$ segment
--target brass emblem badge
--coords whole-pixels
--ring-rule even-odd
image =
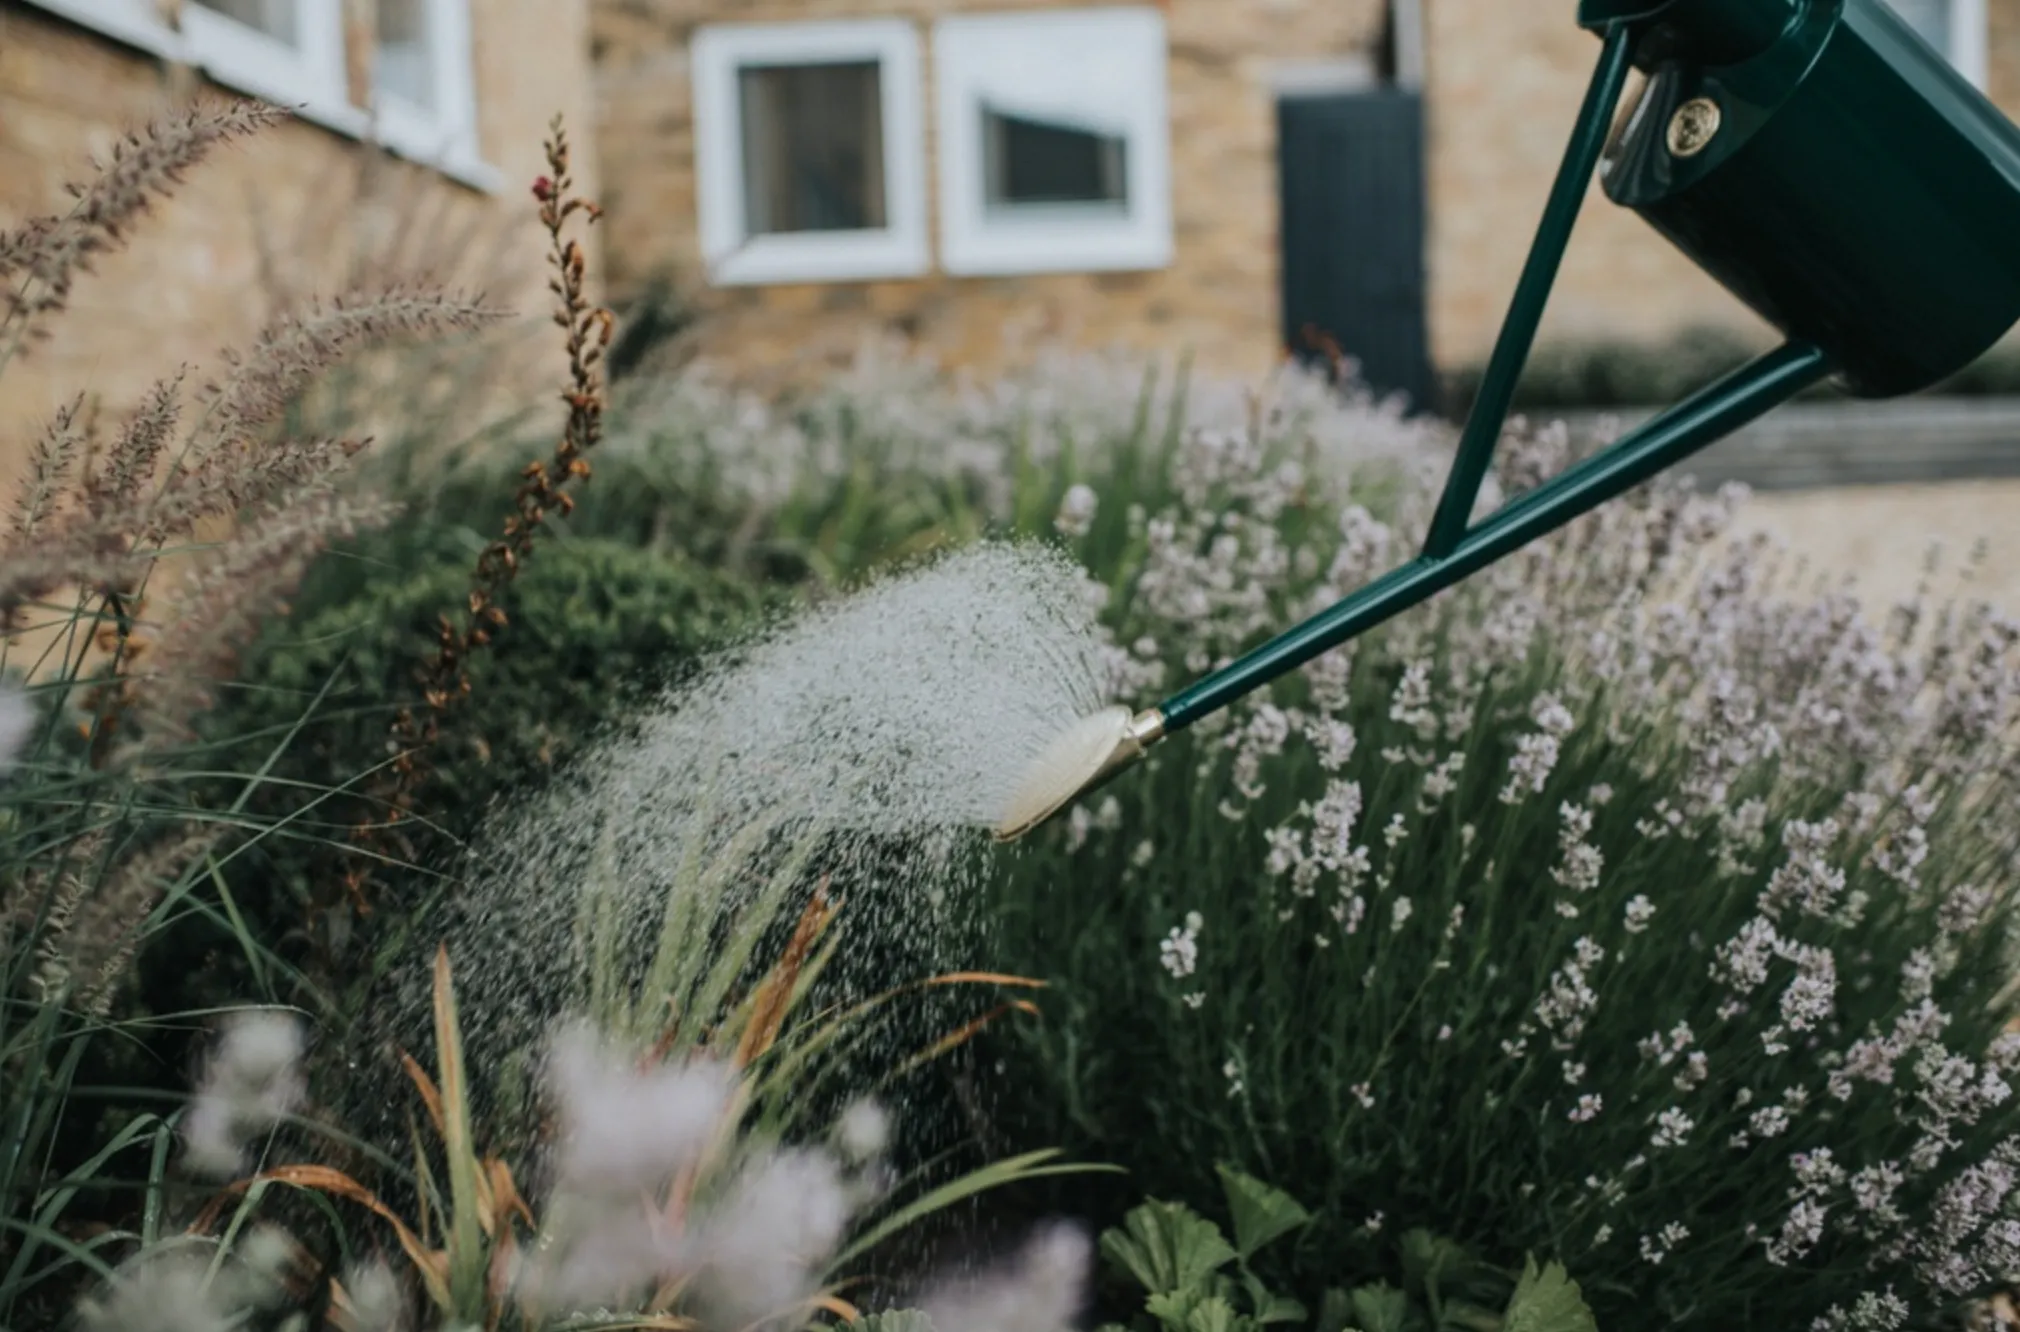
[[[1716,101],[1707,97],[1698,97],[1684,103],[1673,114],[1667,127],[1666,141],[1669,152],[1676,158],[1690,158],[1702,152],[1716,135],[1721,124],[1721,111]]]

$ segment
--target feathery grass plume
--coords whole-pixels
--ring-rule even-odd
[[[260,513],[238,530],[214,559],[190,575],[186,592],[177,601],[176,613],[154,644],[147,674],[135,682],[150,729],[158,736],[188,737],[192,716],[209,706],[211,683],[224,673],[276,600],[298,580],[310,561],[333,540],[387,519],[394,510],[388,503],[324,493]],[[134,758],[145,739],[130,740],[125,755]]]
[[[217,147],[286,119],[286,112],[259,102],[234,101],[193,107],[124,138],[89,182],[67,187],[77,202],[67,213],[36,218],[0,235],[0,282],[7,284],[0,307],[0,370],[29,337],[43,335],[42,319],[64,307],[77,273],[88,272],[93,258],[123,244],[128,226],[157,198],[169,195],[182,181],[184,173]]]
[[[82,499],[86,512],[121,512],[139,499],[146,484],[154,478],[158,465],[174,435],[181,415],[181,391],[187,369],[179,369],[174,375],[157,381],[118,433],[103,458],[93,460],[95,464],[85,482]]]
[[[59,1002],[68,990],[71,978],[61,943],[77,913],[104,872],[109,839],[103,826],[89,828],[57,845],[47,854],[23,866],[13,891],[0,900],[0,922],[6,926],[10,951],[18,946],[32,948],[37,963],[29,983],[39,1002]],[[26,943],[18,943],[26,927]]]
[[[331,1324],[341,1332],[404,1332],[409,1323],[406,1295],[391,1268],[382,1261],[375,1260],[355,1265],[348,1269],[340,1281],[333,1283],[331,1293]]]
[[[34,536],[38,528],[54,511],[69,480],[75,459],[85,439],[77,419],[83,407],[83,396],[79,395],[57,410],[33,446],[27,471],[20,484],[15,503],[10,541],[24,541]]]
[[[265,1314],[285,1309],[289,1296],[290,1270],[299,1250],[293,1240],[277,1227],[260,1225],[230,1246],[183,1239],[149,1244],[120,1265],[98,1291],[79,1304],[76,1323],[85,1332],[232,1332]]]
[[[385,290],[336,297],[281,314],[264,328],[249,351],[223,353],[229,370],[222,381],[205,386],[205,417],[192,438],[192,462],[199,466],[213,450],[256,437],[288,408],[317,376],[362,347],[402,338],[471,331],[502,318],[504,311],[486,305],[480,297],[397,286]]]
[[[119,988],[124,982],[147,921],[164,888],[177,881],[217,848],[228,832],[228,825],[213,821],[196,823],[165,835],[145,850],[122,857],[68,904],[59,928],[46,930],[41,978],[45,994],[63,993],[78,1010],[97,1017],[106,1017]]]

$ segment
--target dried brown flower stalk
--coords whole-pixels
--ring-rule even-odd
[[[420,673],[422,708],[402,707],[391,728],[397,754],[376,801],[386,812],[383,822],[360,821],[353,829],[353,842],[372,850],[382,837],[404,842],[401,826],[412,811],[416,793],[426,774],[426,753],[440,738],[442,721],[471,690],[465,663],[508,623],[506,614],[495,602],[534,548],[536,537],[550,514],[568,515],[575,502],[567,487],[591,475],[587,454],[601,440],[605,389],[601,364],[614,332],[613,315],[587,297],[586,256],[581,243],[567,235],[569,219],[579,213],[591,225],[603,215],[599,205],[571,193],[570,150],[560,116],[555,116],[545,148],[550,175],[538,178],[531,187],[550,243],[551,289],[556,298],[554,324],[564,329],[570,381],[561,396],[568,412],[552,459],[536,459],[524,468],[512,515],[505,519],[502,532],[477,559],[467,606],[460,615],[439,617],[437,648]],[[370,911],[366,863],[348,869],[344,883],[354,908]]]

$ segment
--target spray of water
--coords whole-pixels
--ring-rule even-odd
[[[975,942],[972,913],[951,908],[988,851],[987,837],[1029,764],[1064,727],[1104,702],[1107,654],[1086,575],[1067,558],[1035,546],[983,543],[914,567],[770,627],[669,691],[649,713],[618,726],[545,790],[498,812],[475,842],[473,867],[417,950],[447,936],[476,1067],[499,1071],[536,1046],[558,1016],[609,1003],[669,1007],[651,988],[669,976],[668,947],[680,955],[683,1001],[702,988],[695,980],[755,911],[773,920],[773,942],[816,881],[842,900],[849,948],[832,974],[865,990],[920,978]],[[428,1006],[417,983],[395,1005],[410,1050]],[[420,983],[427,968],[405,964],[398,970]]]

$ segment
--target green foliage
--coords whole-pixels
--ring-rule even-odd
[[[469,664],[471,695],[444,724],[420,803],[434,824],[453,836],[464,834],[492,801],[539,782],[610,723],[695,666],[702,654],[749,628],[762,613],[766,598],[742,581],[695,567],[675,554],[644,552],[604,541],[556,543],[528,563],[501,601],[510,621]],[[285,835],[268,842],[258,870],[290,902],[304,902],[315,878],[339,872],[348,825],[364,811],[358,801],[316,799],[330,784],[353,783],[387,762],[388,726],[400,706],[422,708],[414,675],[433,648],[438,616],[456,610],[467,593],[467,569],[444,559],[407,576],[356,585],[354,596],[314,595],[252,648],[210,723],[218,735],[269,736],[293,731],[275,766],[265,812],[287,820]]]
[[[1130,1212],[1121,1231],[1109,1230],[1100,1239],[1103,1254],[1126,1269],[1153,1297],[1177,1294],[1205,1284],[1210,1276],[1239,1255],[1225,1240],[1217,1226],[1182,1204],[1151,1201]]]
[[[526,565],[501,602],[511,620],[469,664],[472,691],[462,711],[444,724],[444,742],[433,758],[429,806],[441,810],[474,809],[553,768],[602,727],[694,666],[701,654],[751,626],[764,600],[747,585],[668,554],[645,552],[607,542],[573,541],[544,550]],[[467,591],[468,571],[452,564],[435,564],[406,579],[375,581],[360,597],[317,608],[268,633],[250,656],[219,722],[249,732],[278,726],[321,696],[324,719],[312,718],[284,760],[290,773],[354,774],[382,763],[392,709],[423,704],[412,696],[414,672],[433,648],[437,616],[457,610]]]
[[[1249,1263],[1262,1248],[1303,1228],[1313,1219],[1293,1198],[1252,1177],[1223,1165],[1218,1168],[1238,1243],[1230,1246],[1218,1226],[1183,1205],[1151,1200],[1129,1211],[1121,1227],[1104,1232],[1100,1246],[1104,1258],[1145,1293],[1137,1326],[1159,1332],[1255,1332],[1270,1326],[1310,1327],[1315,1332],[1596,1332],[1576,1284],[1555,1264],[1540,1270],[1531,1259],[1500,1315],[1475,1300],[1507,1291],[1508,1281],[1478,1264],[1457,1245],[1420,1230],[1408,1233],[1401,1243],[1402,1265],[1411,1275],[1408,1290],[1381,1281],[1325,1288],[1315,1318],[1297,1301],[1274,1291]]]
[[[1523,1275],[1504,1315],[1503,1332],[1597,1332],[1596,1322],[1583,1300],[1577,1283],[1572,1280],[1561,1265],[1554,1263],[1539,1269],[1532,1256],[1526,1263]]]
[[[1260,1181],[1222,1165],[1216,1168],[1227,1196],[1239,1257],[1245,1261],[1270,1242],[1308,1223],[1311,1215],[1289,1195]]]

